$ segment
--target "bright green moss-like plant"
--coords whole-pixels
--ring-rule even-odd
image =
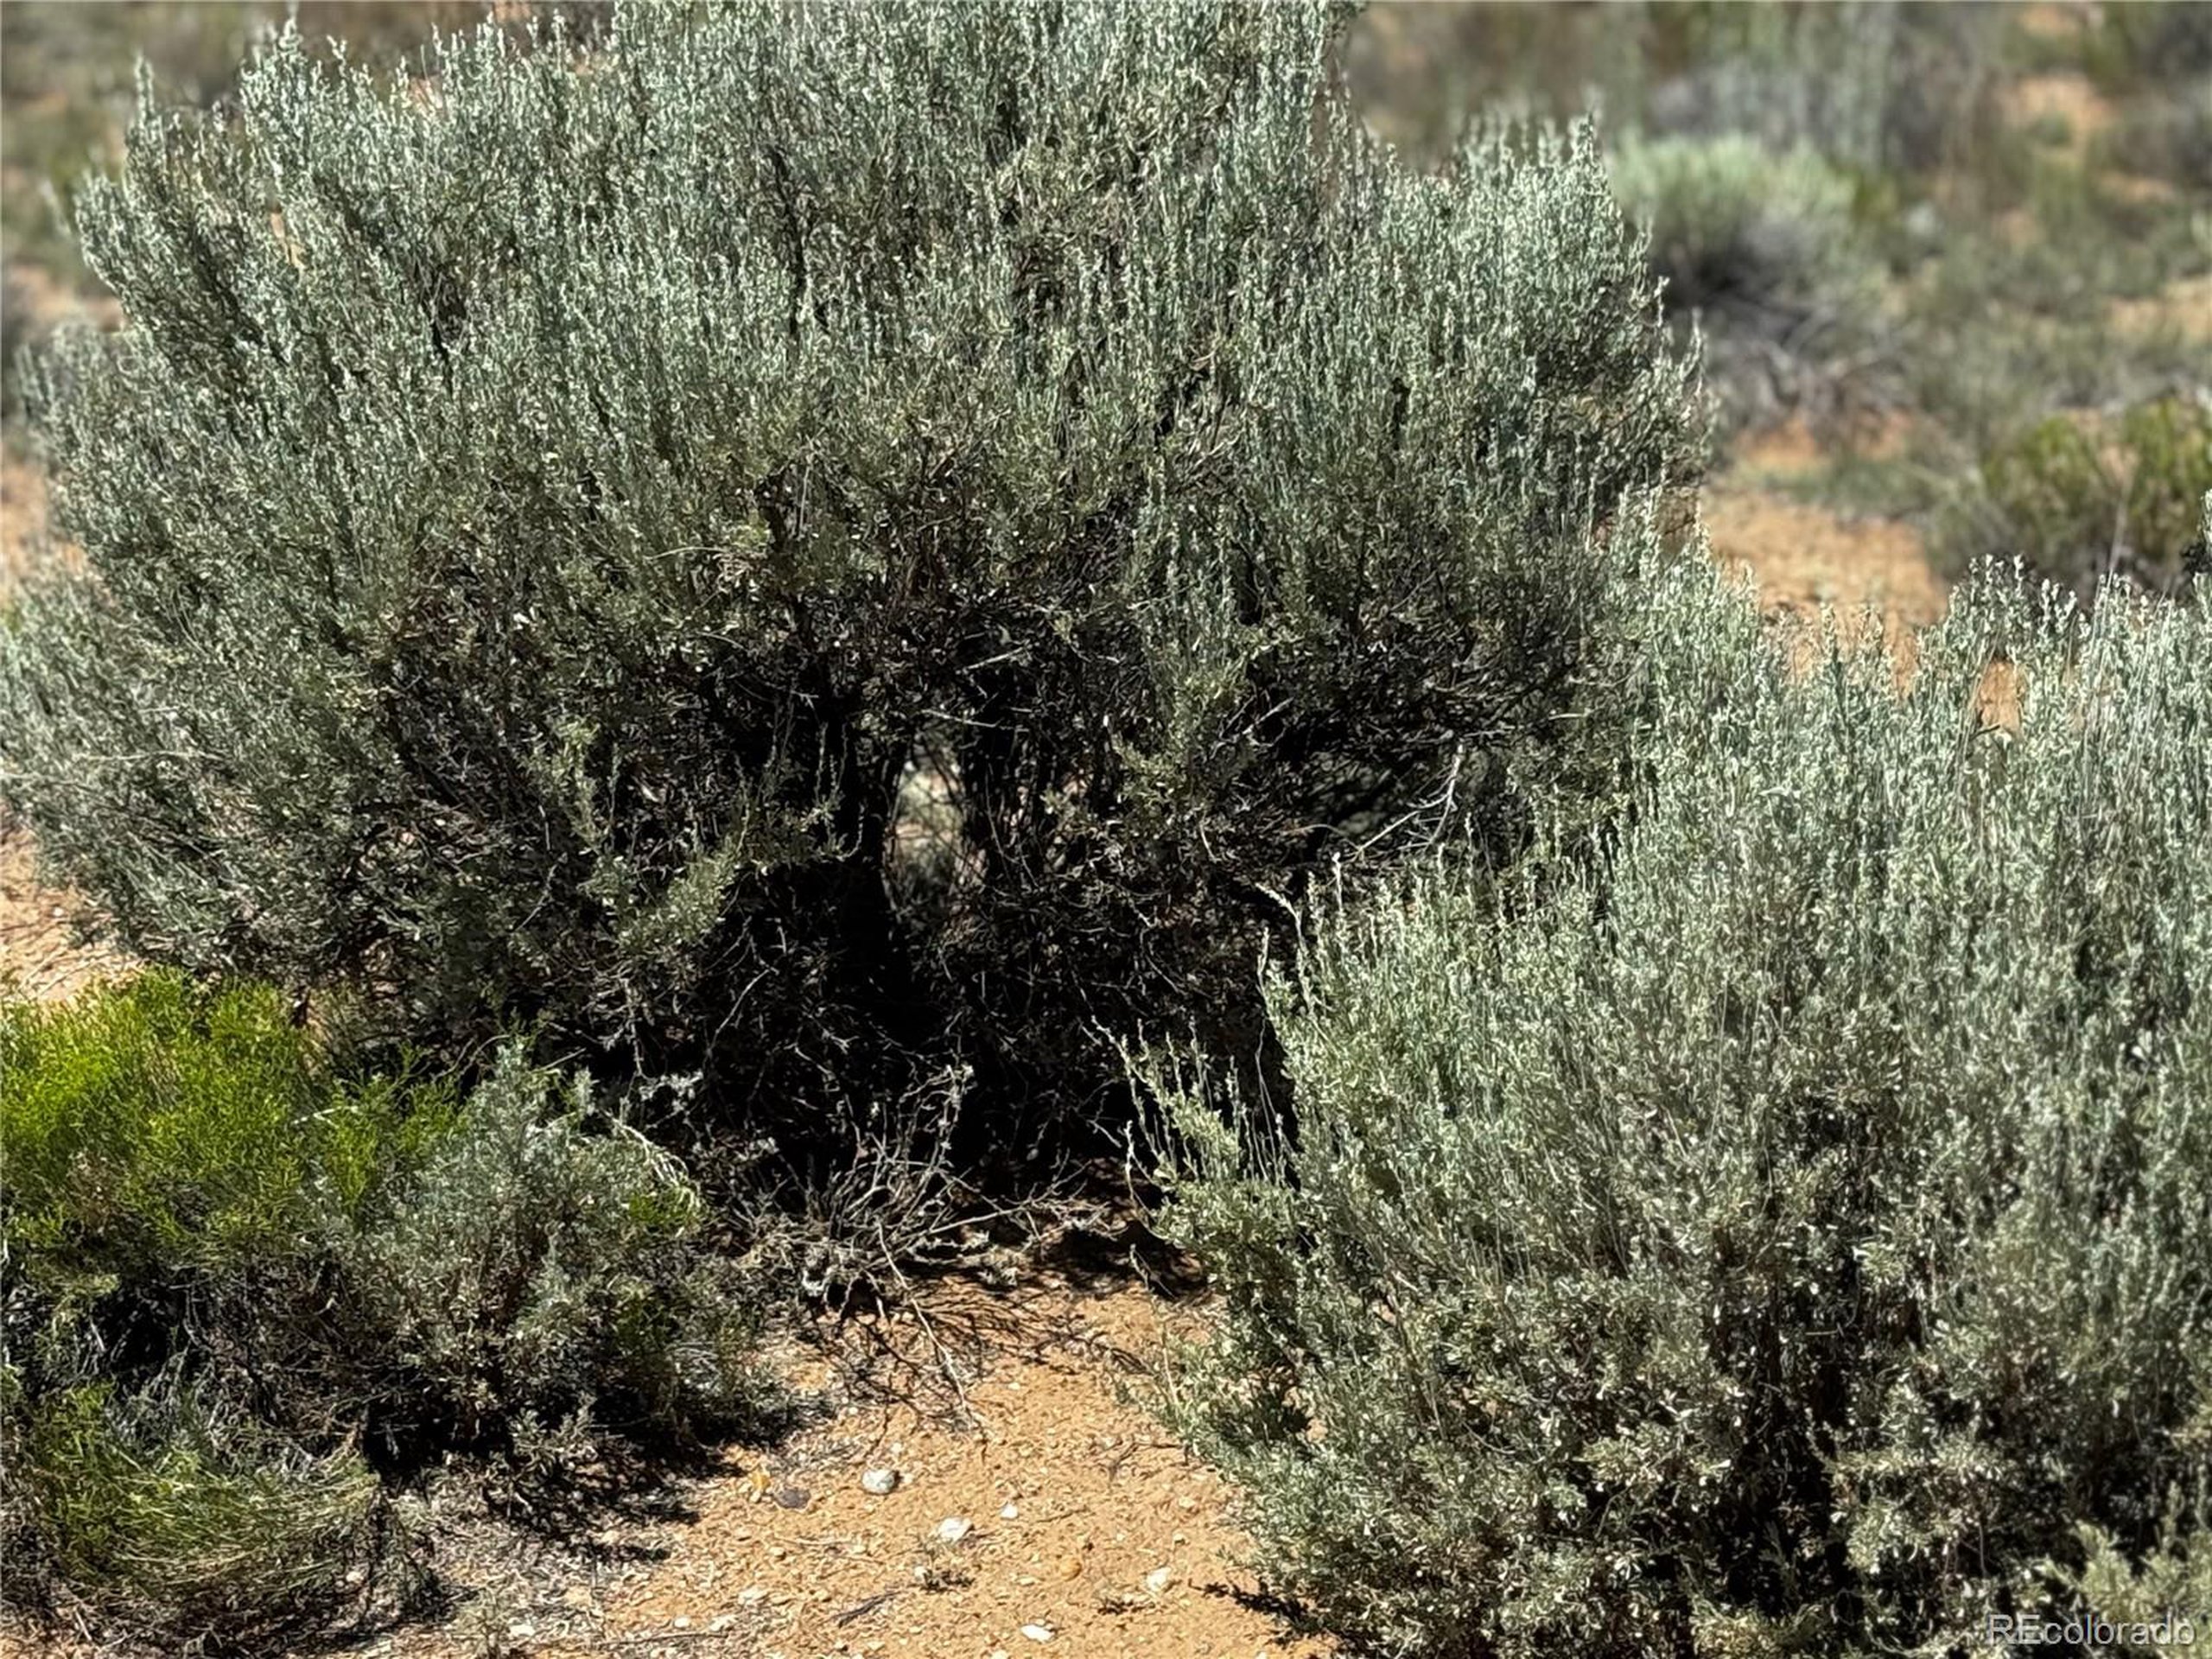
[[[966,1066],[979,1096],[1082,1109],[1122,1087],[1113,1042],[1150,1023],[1252,1025],[1251,950],[1275,899],[1336,854],[1382,855],[1451,825],[1510,843],[1526,795],[1580,764],[1616,629],[1602,532],[1623,493],[1687,481],[1700,448],[1686,363],[1665,346],[1649,278],[1590,134],[1485,138],[1442,181],[1412,175],[1372,143],[1328,77],[1333,15],[1318,5],[791,6],[632,7],[599,54],[485,32],[442,47],[419,90],[330,72],[286,42],[245,76],[233,119],[143,112],[121,180],[86,187],[81,231],[128,323],[59,346],[32,387],[60,527],[85,550],[87,574],[31,593],[0,639],[0,793],[137,950],[163,961],[359,987],[397,1032],[461,1051],[520,1021],[603,1072],[706,1075],[700,1097],[724,1116],[817,1135],[837,1099],[874,1103]],[[910,881],[903,801],[946,802],[958,855]]]
[[[266,987],[203,990],[175,973],[153,972],[67,1005],[0,1002],[0,1141],[9,1189],[4,1231],[9,1249],[32,1274],[89,1271],[130,1276],[233,1271],[300,1249],[327,1195],[346,1211],[359,1206],[372,1185],[405,1171],[453,1116],[449,1094],[435,1087],[347,1086],[332,1077],[313,1039],[295,1022],[283,998]]]
[[[1649,606],[1655,721],[1607,856],[1541,858],[1501,886],[1454,865],[1324,911],[1273,991],[1293,1093],[1282,1116],[1186,1066],[1155,1069],[1183,1140],[1162,1226],[1208,1265],[1222,1301],[1217,1332],[1172,1374],[1169,1417],[1244,1489],[1274,1580],[1337,1628],[1403,1655],[1880,1654],[1965,1649],[1986,1639],[1986,1614],[2091,1605],[2118,1619],[2202,1580],[2212,1494],[2212,614],[2110,588],[2089,621],[1992,582],[1968,589],[1920,649],[1909,690],[1879,644],[1834,651],[1797,676],[1745,605],[1694,574],[1654,584]]]

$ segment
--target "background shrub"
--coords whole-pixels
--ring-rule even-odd
[[[2202,612],[2108,590],[2090,621],[1997,582],[1966,592],[1919,651],[1908,690],[1874,628],[1796,678],[1745,605],[1686,574],[1652,589],[1654,726],[1616,842],[1598,866],[1548,857],[1501,885],[1451,867],[1325,910],[1272,991],[1294,1093],[1290,1121],[1250,1103],[1224,1120],[1201,1071],[1154,1068],[1185,1141],[1163,1225],[1209,1265],[1224,1310],[1213,1343],[1186,1356],[1166,1400],[1173,1422],[1243,1484],[1272,1571],[1334,1626],[1395,1653],[1778,1654],[1939,1651],[1981,1641],[1986,1611],[2063,1605],[2070,1582],[2113,1612],[2185,1581],[2212,1516],[2212,997],[2211,816],[2212,636]]]
[[[0,420],[13,420],[22,414],[18,382],[19,355],[32,341],[36,327],[28,297],[21,283],[11,272],[0,272]]]
[[[1471,111],[1506,104],[1562,117],[1599,103],[1620,133],[1707,139],[1740,133],[1776,154],[1809,149],[1859,179],[1888,172],[1916,176],[1967,162],[2000,125],[2000,48],[2007,21],[1993,9],[1851,0],[1827,5],[1733,6],[1622,0],[1620,3],[1507,3],[1375,6],[1363,15],[1347,40],[1346,66],[1356,91],[1390,141],[1430,160],[1448,154]]]
[[[2193,85],[2185,83],[2172,98],[2127,113],[2099,143],[2100,152],[2116,165],[2139,175],[2202,188],[2202,181],[2212,176],[2212,70],[2206,70]]]
[[[2199,7],[2103,8],[2095,15],[2082,48],[2084,67],[2106,90],[2118,92],[2145,81],[2183,82],[2212,72],[2212,22]]]
[[[1685,363],[1668,351],[1591,136],[1483,138],[1442,181],[1407,174],[1370,141],[1325,74],[1331,20],[1319,7],[1010,8],[949,23],[931,7],[765,4],[634,10],[587,71],[557,42],[525,53],[493,31],[442,48],[424,96],[328,71],[284,42],[245,76],[232,123],[144,111],[122,178],[84,188],[84,245],[129,323],[57,348],[37,393],[58,516],[90,573],[29,594],[0,641],[0,789],[57,872],[98,897],[132,947],[161,960],[361,988],[398,1030],[460,1051],[518,1021],[604,1073],[705,1074],[714,1111],[815,1135],[840,1097],[874,1103],[963,1067],[988,1098],[1083,1109],[1122,1084],[1110,1039],[1148,1020],[1255,1026],[1249,962],[1262,918],[1331,855],[1385,853],[1453,826],[1502,844],[1516,833],[1518,791],[1572,766],[1608,635],[1602,525],[1623,490],[1688,478],[1699,448]],[[897,871],[917,780],[957,817],[959,855],[917,884]]]
[[[1791,409],[1818,416],[1835,413],[1845,388],[1838,383],[1838,366],[1847,352],[1865,352],[1874,328],[1878,275],[1853,216],[1853,185],[1810,149],[1778,151],[1748,136],[1729,134],[1715,137],[1627,138],[1611,159],[1614,186],[1631,217],[1650,227],[1650,257],[1671,310],[1707,325],[1708,367],[1730,417],[1741,423],[1770,421]]]
[[[2183,579],[2183,554],[2200,527],[2199,505],[2212,483],[2212,406],[2195,397],[2169,397],[2140,403],[2111,423],[2054,415],[1996,444],[1984,454],[1974,486],[1956,496],[1946,512],[1940,550],[1955,569],[1993,554],[2018,556],[2040,575],[2074,588],[2084,600],[2107,575],[2120,575],[2156,592],[2171,590]]]
[[[0,1386],[0,1510],[18,1598],[57,1581],[111,1618],[166,1641],[268,1642],[328,1621],[410,1559],[391,1497],[451,1452],[471,1453],[499,1491],[540,1492],[586,1462],[612,1463],[624,1442],[755,1427],[776,1403],[753,1370],[761,1302],[744,1275],[702,1248],[702,1200],[674,1160],[592,1109],[588,1092],[506,1056],[469,1096],[417,1077],[353,1082],[268,988],[208,989],[158,971],[58,1006],[0,1002],[0,1241],[8,1263]]]

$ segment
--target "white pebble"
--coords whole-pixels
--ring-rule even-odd
[[[894,1491],[900,1483],[900,1477],[896,1471],[887,1468],[879,1468],[865,1471],[860,1481],[864,1491],[875,1496],[885,1496]]]
[[[971,1523],[963,1517],[947,1517],[940,1522],[936,1529],[936,1535],[939,1541],[950,1545],[960,1543],[971,1531]]]
[[[1052,1627],[1040,1624],[1028,1624],[1020,1627],[1020,1633],[1030,1640],[1039,1643],[1047,1643],[1053,1639],[1054,1632]]]

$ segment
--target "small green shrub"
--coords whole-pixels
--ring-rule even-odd
[[[1611,167],[1615,187],[1630,214],[1650,225],[1652,263],[1667,282],[1667,297],[1675,307],[1700,310],[1732,306],[1751,310],[1805,305],[1854,273],[1851,182],[1808,149],[1776,154],[1748,137],[1729,136],[1713,139],[1630,139],[1618,147]]]
[[[106,1615],[145,1635],[175,1642],[267,1643],[319,1628],[359,1593],[381,1560],[383,1502],[377,1478],[358,1454],[340,1451],[315,1458],[251,1425],[209,1421],[188,1395],[118,1402],[105,1383],[73,1388],[39,1404],[12,1454],[22,1459],[11,1478],[23,1483],[45,1566]]]
[[[336,1255],[352,1317],[371,1332],[378,1366],[394,1374],[386,1389],[434,1421],[442,1437],[473,1443],[511,1434],[516,1424],[595,1418],[666,1430],[728,1426],[766,1399],[752,1370],[758,1323],[703,1259],[685,1248],[703,1220],[699,1198],[675,1160],[626,1126],[598,1115],[584,1083],[526,1068],[512,1054],[472,1096],[456,1126],[432,1148],[421,1172],[341,1235]]]
[[[624,1443],[760,1427],[778,1403],[755,1370],[762,1301],[747,1275],[703,1246],[702,1199],[675,1160],[591,1105],[588,1090],[505,1056],[466,1098],[437,1080],[353,1078],[267,988],[211,988],[158,970],[60,1005],[0,1003],[0,1234],[10,1272],[0,1296],[0,1539],[31,1577],[55,1578],[139,1634],[249,1643],[340,1611],[333,1594],[389,1564],[393,1494],[457,1452],[503,1492],[523,1488],[536,1504],[567,1495],[581,1463],[614,1468]]]
[[[1606,857],[1544,856],[1502,882],[1451,866],[1324,910],[1273,993],[1293,1095],[1278,1117],[1188,1063],[1152,1068],[1183,1138],[1161,1225],[1207,1264],[1221,1302],[1216,1333],[1170,1372],[1169,1419],[1243,1487],[1274,1583],[1379,1651],[1440,1656],[1940,1653],[1978,1645],[1988,1611],[2062,1607],[2078,1592],[2117,1616],[2202,1580],[2198,1546],[2212,1519],[2212,615],[2113,588],[2088,620],[1993,580],[1961,594],[1903,691],[1878,629],[1796,675],[1747,605],[1683,574],[1649,594],[1654,724]],[[2001,663],[2023,689],[2015,731],[1990,709],[1986,671]]]
[[[1373,143],[1333,87],[1328,6],[1000,7],[951,26],[932,4],[630,9],[583,73],[567,42],[482,32],[441,48],[433,97],[334,72],[287,40],[245,74],[233,118],[143,111],[122,176],[85,187],[79,228],[127,326],[58,344],[33,384],[57,518],[87,569],[29,592],[0,639],[0,795],[138,952],[196,969],[357,987],[394,1031],[459,1054],[519,1025],[604,1075],[691,1076],[727,1128],[842,1144],[826,1127],[964,1067],[1000,1113],[1126,1108],[1115,1041],[1162,1021],[1250,1030],[1252,950],[1276,901],[1334,856],[1393,853],[1452,820],[1504,847],[1520,832],[1522,790],[1573,772],[1610,639],[1605,527],[1623,493],[1688,482],[1702,445],[1687,361],[1668,347],[1592,134],[1488,136],[1443,181],[1413,175]],[[957,821],[943,882],[906,879],[902,816],[925,777]],[[971,1110],[979,1141],[1008,1155],[1042,1140]]]
[[[385,1084],[353,1090],[334,1081],[278,994],[266,988],[200,989],[176,973],[153,972],[73,1004],[0,1003],[0,1138],[7,1166],[6,1244],[32,1275],[95,1273],[130,1280],[233,1271],[299,1249],[326,1196],[358,1207],[372,1185],[404,1171],[451,1119],[450,1098],[433,1087],[404,1091]]]
[[[1989,556],[2018,556],[2043,577],[2073,588],[2084,597],[2107,575],[2116,575],[2157,591],[2172,590],[2183,579],[2183,553],[2199,529],[2199,504],[2212,483],[2212,408],[2197,400],[2171,396],[2138,404],[2113,426],[2056,415],[1994,446],[1983,455],[1975,484],[1950,505],[1940,526],[1938,553],[1956,570]]]

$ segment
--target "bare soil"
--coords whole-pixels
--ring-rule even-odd
[[[712,1473],[679,1487],[680,1516],[594,1533],[597,1562],[528,1562],[512,1554],[458,1567],[477,1595],[470,1617],[441,1631],[416,1631],[373,1649],[403,1659],[462,1659],[491,1640],[558,1659],[613,1654],[801,1656],[904,1655],[927,1659],[1061,1654],[1111,1659],[1317,1659],[1335,1648],[1296,1632],[1263,1599],[1220,1479],[1186,1457],[1131,1397],[1172,1327],[1189,1329],[1197,1315],[1123,1275],[1093,1281],[1052,1274],[1007,1292],[954,1281],[925,1289],[908,1312],[824,1326],[822,1349],[786,1363],[796,1382],[827,1391],[832,1414],[769,1453],[731,1452]],[[878,1497],[861,1484],[871,1469],[895,1474],[894,1490]]]
[[[1948,605],[1947,589],[1931,569],[1920,534],[1906,523],[1877,517],[1843,515],[1784,494],[1779,486],[1818,470],[1827,456],[1802,424],[1793,422],[1745,443],[1730,469],[1706,487],[1701,509],[1713,556],[1727,569],[1754,582],[1762,609],[1770,618],[1800,632],[1818,625],[1825,608],[1847,634],[1862,626],[1870,607],[1880,615],[1886,639],[1903,651],[1914,630],[1939,621]],[[1901,429],[1885,433],[1867,448],[1872,454],[1910,441]]]

